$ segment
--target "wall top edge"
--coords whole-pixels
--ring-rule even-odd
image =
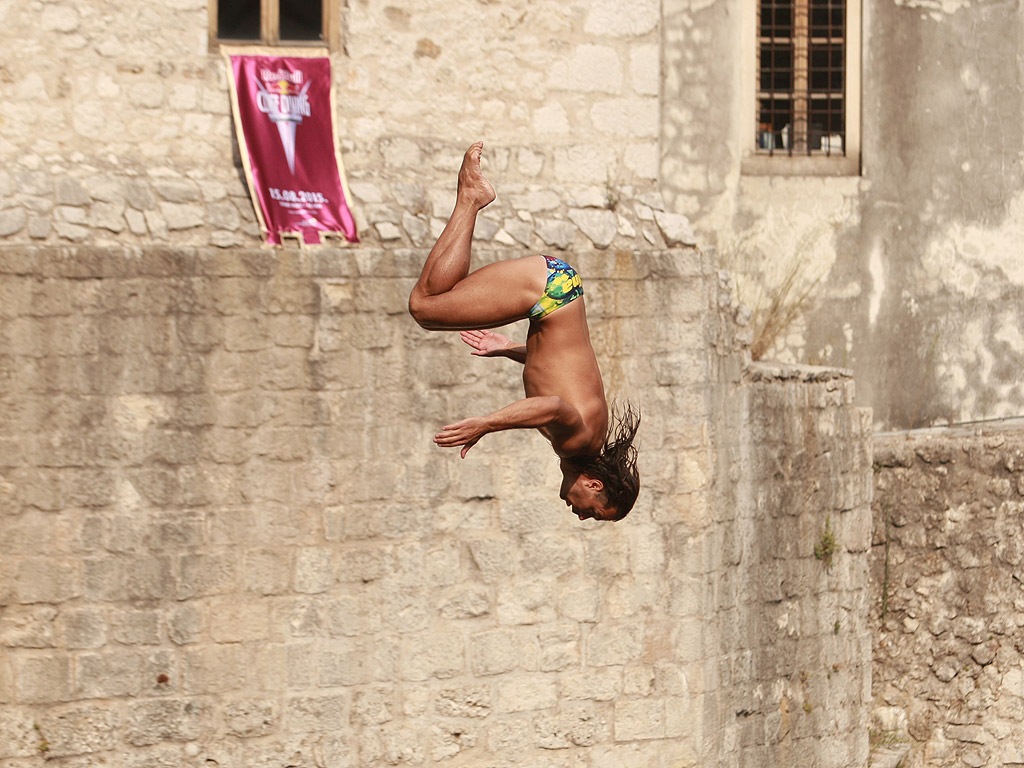
[[[346,247],[277,248],[265,247],[224,249],[213,246],[120,246],[12,245],[0,244],[0,276],[28,276],[48,278],[89,279],[140,277],[183,277],[208,276],[341,278],[356,277],[405,278],[417,276],[428,251],[424,248]],[[709,260],[696,248],[682,247],[654,250],[599,249],[566,251],[545,251],[577,264],[587,278],[641,280],[648,278],[699,277],[710,272]],[[525,249],[478,243],[474,245],[474,263],[480,265],[502,259],[517,258],[534,252]]]
[[[758,361],[750,363],[744,373],[744,378],[751,382],[792,381],[803,383],[813,383],[853,379],[853,370],[847,369],[817,366]]]

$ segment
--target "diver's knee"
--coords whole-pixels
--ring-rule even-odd
[[[417,285],[410,294],[408,305],[409,312],[412,317],[420,326],[426,330],[435,330],[435,325],[429,309],[429,298],[422,293]]]

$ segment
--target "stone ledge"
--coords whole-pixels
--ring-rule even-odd
[[[806,383],[814,383],[838,380],[853,380],[853,374],[852,370],[817,366],[768,362],[753,362],[748,367],[743,377],[750,382],[795,381]]]

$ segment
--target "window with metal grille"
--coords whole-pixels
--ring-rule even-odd
[[[757,24],[757,108],[756,153],[762,154],[843,156],[847,148],[846,123],[847,114],[846,75],[847,15],[846,0],[759,0]]]
[[[330,42],[330,22],[332,6],[337,0],[216,0],[210,3],[211,42],[252,43],[267,45],[325,44]]]

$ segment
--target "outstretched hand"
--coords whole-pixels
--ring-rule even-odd
[[[493,356],[498,355],[513,344],[511,340],[500,334],[487,330],[469,330],[460,332],[462,340],[473,348],[472,355],[477,356]]]
[[[453,447],[464,446],[459,455],[464,459],[470,448],[478,442],[481,437],[489,432],[486,419],[478,417],[470,417],[451,425],[444,426],[441,432],[434,436],[434,443],[441,447]]]

